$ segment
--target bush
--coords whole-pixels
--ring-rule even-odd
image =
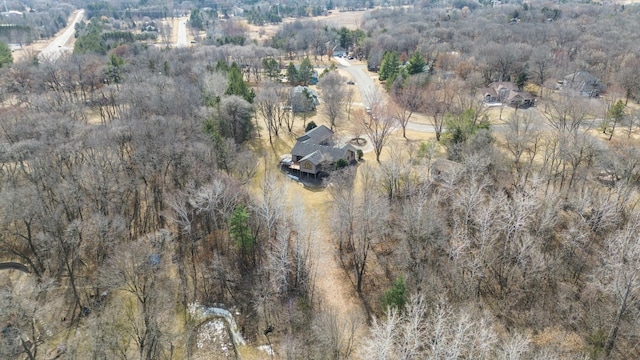
[[[389,290],[385,291],[384,295],[381,301],[382,306],[384,311],[388,311],[386,309],[395,307],[399,310],[402,310],[407,300],[406,297],[406,286],[403,278],[399,277],[394,283],[393,287]]]
[[[339,159],[336,163],[335,165],[336,169],[340,169],[345,167],[348,166],[348,162],[344,159]]]
[[[305,129],[305,132],[307,132],[317,127],[316,123],[314,121],[310,121],[307,125]]]

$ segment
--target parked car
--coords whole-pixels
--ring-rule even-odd
[[[346,84],[351,85],[355,85],[355,82],[351,80],[350,80],[346,82],[348,83]]]

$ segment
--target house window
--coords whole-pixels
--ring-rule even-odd
[[[307,170],[313,170],[313,165],[308,161],[306,161],[301,163],[301,168]]]

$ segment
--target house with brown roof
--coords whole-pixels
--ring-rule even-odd
[[[296,143],[292,149],[290,158],[286,157],[281,163],[287,166],[291,170],[299,172],[300,175],[312,175],[316,178],[320,171],[329,169],[337,162],[342,159],[348,163],[353,163],[356,159],[357,150],[349,144],[338,146],[333,142],[333,131],[324,125],[320,125],[297,138]]]
[[[529,93],[525,91],[521,91],[513,82],[493,82],[486,88],[482,89],[483,101],[487,104],[499,104],[522,108],[526,108],[535,105],[535,98]]]

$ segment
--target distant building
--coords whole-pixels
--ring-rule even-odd
[[[510,82],[494,82],[489,85],[489,87],[482,89],[483,101],[488,104],[494,103],[512,106],[521,108],[525,108],[535,105],[535,98],[529,93],[525,91],[520,91],[514,83]]]
[[[310,112],[315,110],[317,105],[319,104],[318,95],[316,91],[310,88],[302,86],[297,86],[291,89],[291,107],[293,112],[298,113]]]
[[[559,82],[558,87],[560,90],[567,91],[574,91],[585,97],[597,97],[607,89],[602,82],[587,71],[579,71],[565,76],[563,80]]]
[[[339,46],[334,46],[332,50],[333,52],[333,56],[338,57],[344,57],[347,55],[347,51],[343,48]]]

